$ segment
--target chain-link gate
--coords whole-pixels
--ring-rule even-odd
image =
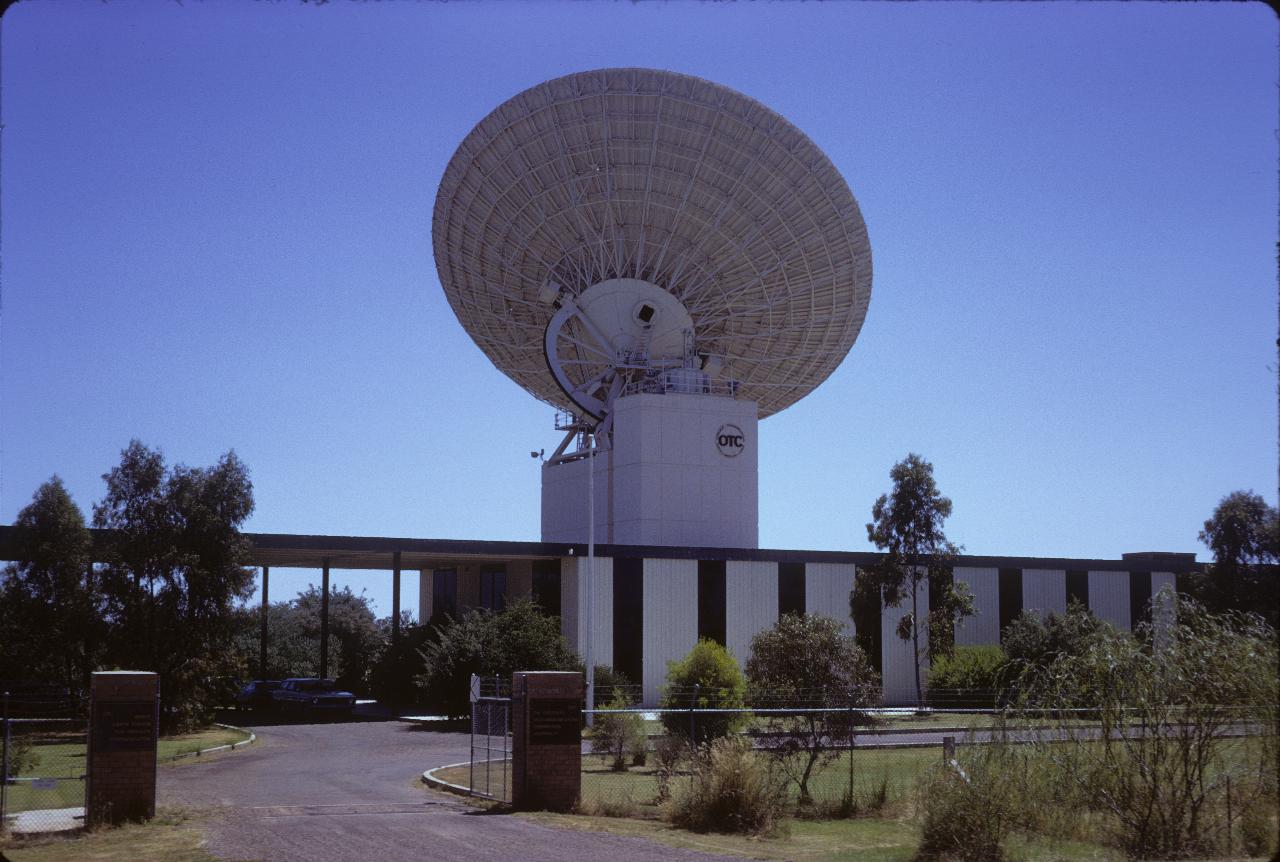
[[[60,831],[83,826],[85,811],[88,725],[83,704],[60,696],[51,697],[37,693],[5,694],[0,709],[0,832],[21,833]]]
[[[510,681],[495,677],[471,676],[471,722],[469,787],[472,795],[506,802],[510,801],[511,742],[510,727],[511,714]]]

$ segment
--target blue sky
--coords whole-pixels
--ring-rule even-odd
[[[652,66],[703,76],[763,101],[811,136],[846,177],[868,223],[875,268],[872,302],[860,338],[841,368],[812,395],[760,426],[760,539],[763,547],[866,550],[865,522],[894,462],[915,450],[930,459],[955,508],[947,533],[971,553],[1113,557],[1137,549],[1204,552],[1195,535],[1221,495],[1249,487],[1276,501],[1277,18],[1264,4],[1066,3],[582,4],[26,2],[0,18],[0,255],[0,522],[10,523],[41,482],[58,472],[86,512],[103,491],[101,477],[133,436],[163,449],[170,461],[207,465],[233,447],[251,468],[258,503],[250,531],[526,540],[538,538],[538,469],[528,450],[555,446],[552,412],[494,370],[456,322],[440,290],[430,246],[431,205],[447,160],[472,126],[503,100],[550,77],[602,66]],[[389,609],[389,578],[359,574],[347,581]],[[300,590],[314,573],[272,573],[274,598]]]

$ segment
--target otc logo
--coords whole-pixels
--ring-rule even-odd
[[[721,426],[717,433],[716,440],[717,447],[721,454],[727,457],[735,457],[743,451],[745,445],[743,432],[736,425],[726,424]]]

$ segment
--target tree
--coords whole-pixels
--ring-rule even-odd
[[[204,721],[216,705],[228,695],[233,679],[243,673],[244,657],[232,648],[236,627],[236,606],[247,598],[252,589],[252,571],[244,566],[249,547],[238,529],[253,511],[252,487],[245,464],[231,451],[210,468],[166,467],[162,454],[135,440],[122,452],[121,463],[104,476],[108,493],[94,508],[94,526],[113,532],[101,578],[110,629],[105,660],[116,666],[155,671],[160,677],[162,727],[167,731],[192,727]]]
[[[723,645],[709,639],[700,639],[687,655],[679,660],[670,662],[660,704],[665,711],[661,718],[668,732],[684,737],[695,744],[702,744],[736,731],[746,724],[746,719],[741,712],[703,713],[690,714],[683,711],[691,709],[741,710],[745,705],[745,679],[736,661]]]
[[[561,634],[558,619],[547,615],[533,601],[522,599],[513,602],[500,612],[478,609],[470,610],[455,620],[447,620],[436,629],[434,637],[421,651],[426,670],[420,680],[428,703],[453,718],[466,715],[469,707],[470,675],[496,676],[509,681],[513,672],[533,670],[582,670],[581,662]]]
[[[918,706],[924,702],[920,668],[921,650],[918,599],[920,586],[931,578],[947,582],[946,596],[940,604],[953,620],[973,614],[973,605],[965,590],[954,586],[950,577],[951,565],[960,548],[947,540],[943,529],[944,521],[952,513],[952,501],[940,494],[933,476],[933,465],[913,452],[891,469],[892,491],[879,497],[873,507],[873,522],[866,525],[869,541],[886,554],[866,572],[869,585],[881,593],[886,606],[898,608],[909,595],[912,610],[900,618],[896,631],[900,638],[913,641],[914,677]]]
[[[1198,597],[1214,610],[1254,610],[1264,613],[1272,625],[1276,625],[1280,616],[1280,574],[1275,567],[1280,564],[1280,513],[1259,495],[1250,491],[1236,491],[1222,498],[1198,537],[1213,553],[1214,561],[1205,580],[1196,585]]]
[[[363,695],[370,688],[374,668],[386,647],[387,635],[377,621],[365,595],[352,592],[348,587],[330,589],[329,618],[329,674],[336,678],[340,687]],[[289,601],[271,603],[268,607],[268,640],[267,665],[262,674],[267,678],[318,676],[321,590],[313,585]],[[260,610],[246,607],[238,611],[237,649],[245,655],[257,655],[260,632]]]
[[[831,712],[807,712],[792,714],[766,713],[771,752],[778,755],[784,771],[798,785],[800,802],[811,801],[808,783],[815,769],[826,765],[837,756],[836,745],[851,738],[855,725],[872,723],[870,717],[859,709],[877,704],[880,696],[879,682],[866,657],[853,638],[842,633],[838,621],[819,615],[783,614],[772,628],[757,633],[751,643],[751,654],[746,666],[749,705],[758,708],[829,708]],[[798,763],[789,756],[794,751],[804,753]]]
[[[83,516],[56,474],[39,488],[15,521],[14,562],[4,569],[0,583],[0,641],[5,644],[0,666],[0,678],[52,681],[76,695],[85,695],[102,645],[102,598],[90,568],[92,540]]]

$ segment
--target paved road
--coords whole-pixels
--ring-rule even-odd
[[[423,769],[468,759],[468,737],[462,734],[442,734],[401,722],[369,722],[348,724],[263,726],[257,744],[201,762],[160,768],[158,795],[161,804],[190,806],[208,815],[208,850],[220,859],[271,862],[418,862],[425,860],[525,860],[541,862],[597,858],[707,862],[724,858],[670,848],[640,839],[554,829],[515,816],[483,813],[452,795],[426,790],[419,781]]]

